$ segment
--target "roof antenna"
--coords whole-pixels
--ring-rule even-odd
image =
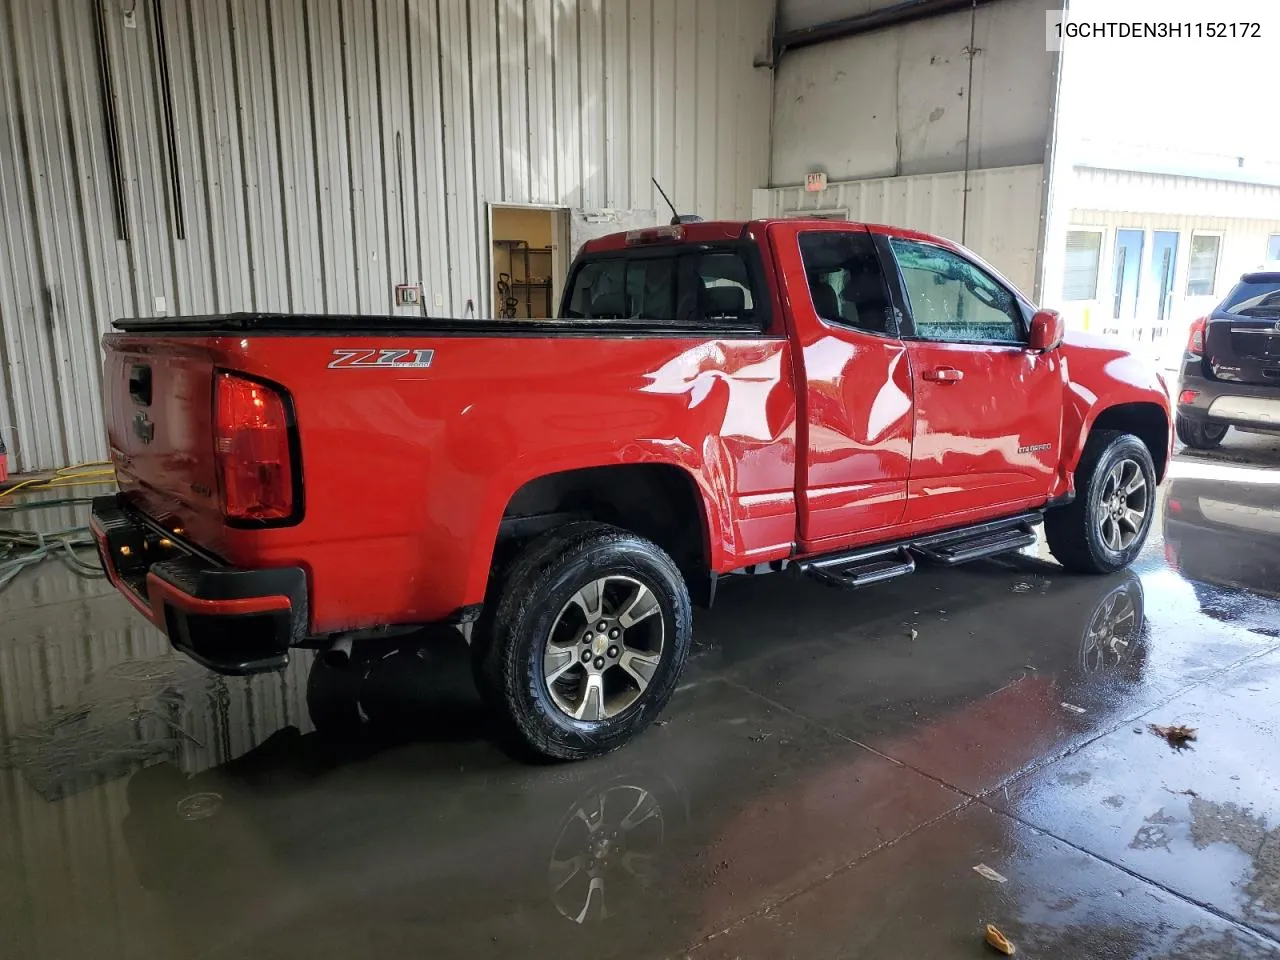
[[[673,215],[669,225],[678,225],[684,223],[702,222],[702,217],[695,215],[683,215],[679,214],[675,206],[656,179],[656,177],[651,177],[651,180],[663,198],[671,209]]]

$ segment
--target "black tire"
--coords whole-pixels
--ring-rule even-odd
[[[1045,520],[1045,531],[1049,547],[1055,558],[1070,571],[1095,574],[1112,573],[1129,565],[1139,553],[1149,532],[1155,510],[1156,477],[1150,451],[1136,436],[1111,430],[1095,430],[1089,437],[1075,473],[1076,498],[1071,504],[1048,511]],[[1103,487],[1112,469],[1124,459],[1137,464],[1146,482],[1146,508],[1139,527],[1131,542],[1115,550],[1104,541],[1101,527]]]
[[[683,577],[673,560],[655,544],[633,533],[601,523],[573,523],[529,543],[508,570],[473,640],[475,675],[482,699],[496,710],[520,744],[542,757],[560,760],[581,760],[613,751],[649,725],[671,697],[688,656],[692,637],[691,603]],[[656,601],[662,635],[656,668],[635,699],[615,714],[601,719],[575,719],[558,706],[545,680],[544,653],[573,596],[585,586],[606,577],[619,577],[649,590]],[[579,674],[585,679],[587,667],[583,666]]]
[[[1188,447],[1199,450],[1208,450],[1216,448],[1221,444],[1229,429],[1229,425],[1190,420],[1179,415],[1176,419],[1176,432],[1178,439]]]

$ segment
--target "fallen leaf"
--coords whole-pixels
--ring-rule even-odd
[[[1015,954],[1016,948],[1012,942],[1000,931],[993,924],[987,924],[985,932],[985,941],[990,947],[1003,954],[1010,956]]]
[[[985,864],[974,865],[973,870],[988,880],[1002,884],[1007,882],[1007,878]]]
[[[1150,723],[1149,728],[1151,732],[1165,739],[1172,748],[1180,750],[1188,748],[1189,742],[1197,740],[1197,730],[1183,725],[1162,726]]]

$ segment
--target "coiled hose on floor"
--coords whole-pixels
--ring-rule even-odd
[[[114,478],[114,471],[101,461],[62,469],[49,476],[22,481],[0,492],[0,591],[4,590],[25,570],[55,557],[77,574],[89,578],[103,577],[96,555],[84,556],[80,551],[97,549],[89,527],[83,525],[64,528],[49,532],[14,528],[2,522],[5,516],[13,513],[87,504],[92,497],[70,497],[47,500],[20,500],[16,502],[6,502],[12,495],[81,485],[100,484]]]

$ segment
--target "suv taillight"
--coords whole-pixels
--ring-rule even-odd
[[[1193,321],[1190,327],[1190,334],[1187,348],[1189,353],[1198,356],[1203,356],[1205,335],[1208,321],[1208,317],[1202,317]]]
[[[288,418],[284,396],[273,388],[231,373],[218,373],[215,382],[214,417],[215,449],[223,513],[228,519],[253,522],[286,520],[294,514],[295,500]]]

